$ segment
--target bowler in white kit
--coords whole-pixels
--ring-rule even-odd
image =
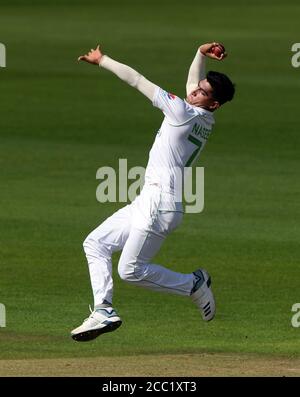
[[[215,315],[215,302],[211,287],[211,277],[205,269],[199,269],[189,274],[174,272],[158,264],[152,263],[152,258],[157,254],[165,239],[182,221],[183,211],[181,196],[178,191],[183,185],[184,168],[192,165],[202,150],[212,130],[214,122],[214,111],[226,102],[232,100],[235,90],[231,80],[224,74],[212,71],[205,74],[205,61],[206,57],[221,61],[226,57],[225,48],[221,55],[214,54],[214,49],[220,43],[208,43],[200,46],[190,67],[186,87],[187,98],[183,100],[154,84],[129,66],[120,63],[103,54],[99,46],[77,59],[108,70],[115,74],[122,80],[138,90],[150,100],[152,104],[163,112],[164,118],[151,149],[145,175],[145,181],[142,191],[133,202],[118,210],[87,236],[83,244],[88,264],[94,298],[94,309],[82,325],[71,331],[72,338],[77,341],[89,341],[104,333],[115,330],[123,323],[113,306],[112,253],[122,250],[118,265],[118,271],[121,279],[138,286],[158,291],[177,294],[189,297],[198,307],[204,321],[211,321]]]

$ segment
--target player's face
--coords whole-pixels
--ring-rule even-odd
[[[191,92],[186,99],[189,104],[207,109],[208,110],[213,111],[219,107],[220,106],[218,101],[216,101],[213,97],[213,90],[210,84],[206,79],[199,81],[198,88]]]

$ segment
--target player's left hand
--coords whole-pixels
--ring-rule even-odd
[[[97,49],[91,49],[89,53],[84,55],[78,58],[78,61],[84,61],[91,64],[99,65],[101,59],[103,55],[100,49],[100,48],[99,44],[96,48]]]

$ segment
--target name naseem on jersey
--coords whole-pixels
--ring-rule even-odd
[[[211,132],[212,131],[202,126],[201,124],[195,123],[193,126],[192,131],[195,135],[199,136],[206,140],[207,140]]]

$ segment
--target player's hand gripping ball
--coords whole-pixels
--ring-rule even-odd
[[[218,58],[222,57],[220,56],[225,53],[225,48],[222,44],[218,44],[214,46],[213,46],[211,50],[211,54],[212,53],[218,57]]]

